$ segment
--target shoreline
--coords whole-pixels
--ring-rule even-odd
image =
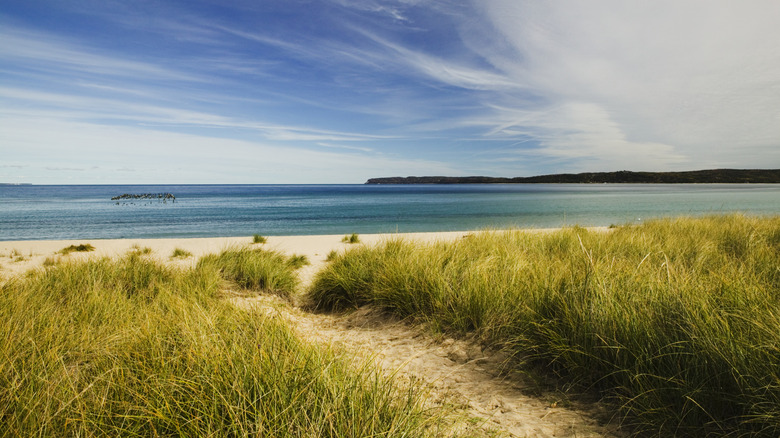
[[[242,246],[251,246],[279,252],[289,255],[305,255],[311,264],[301,269],[301,278],[305,283],[323,266],[329,253],[333,251],[344,251],[355,244],[341,242],[345,235],[296,235],[292,236],[265,236],[268,242],[254,245],[252,236],[231,237],[162,238],[34,240],[0,241],[0,276],[6,277],[20,274],[43,265],[47,258],[53,258],[65,260],[80,260],[103,257],[118,257],[138,248],[150,248],[149,256],[161,261],[175,266],[188,267],[194,266],[201,257],[210,254],[215,254],[231,247]],[[392,238],[401,238],[426,242],[441,240],[452,240],[473,233],[473,231],[449,232],[360,234],[360,244],[373,245]],[[90,244],[96,249],[89,252],[73,252],[67,255],[59,255],[59,251],[71,245]],[[174,249],[181,249],[191,253],[191,257],[171,258]]]
[[[301,269],[301,279],[305,283],[325,264],[328,254],[332,251],[344,251],[356,244],[343,243],[344,234],[338,235],[312,235],[266,236],[267,242],[263,244],[253,244],[253,236],[231,237],[161,238],[33,240],[0,241],[0,277],[7,277],[20,274],[43,265],[47,258],[67,260],[77,260],[102,257],[118,257],[138,248],[150,248],[149,256],[163,262],[182,267],[194,266],[200,258],[208,254],[216,254],[228,248],[238,246],[251,246],[279,252],[289,255],[305,255],[311,264]],[[359,234],[360,244],[374,245],[393,238],[399,238],[422,242],[451,241],[471,234],[489,231],[518,231],[534,233],[542,233],[554,231],[561,228],[538,228],[518,229],[503,230],[454,231],[402,233]],[[90,244],[96,248],[92,252],[73,252],[67,255],[57,254],[61,250],[69,245]],[[180,258],[171,257],[176,248],[190,252],[191,256]],[[607,227],[595,227],[587,229],[604,231]]]

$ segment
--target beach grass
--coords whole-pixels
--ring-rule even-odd
[[[134,244],[129,252],[130,254],[139,255],[149,255],[153,252],[152,248],[148,247],[142,247],[138,244]]]
[[[302,265],[300,260],[297,265],[282,254],[277,252],[259,248],[241,247],[235,247],[223,251],[219,254],[203,256],[198,262],[198,268],[208,268],[218,270],[223,278],[233,282],[240,288],[272,293],[284,298],[289,298],[296,292],[299,282],[294,270]]]
[[[181,248],[176,247],[173,251],[170,257],[173,258],[187,258],[192,257],[193,254],[191,252]]]
[[[311,263],[306,255],[298,255],[294,254],[287,258],[286,263],[288,266],[294,269],[299,269],[303,267],[303,266],[307,266],[311,264]]]
[[[525,367],[552,375],[568,387],[601,395],[616,410],[619,421],[636,435],[673,436],[780,436],[780,217],[759,218],[735,215],[657,220],[637,226],[620,226],[603,233],[576,227],[548,233],[508,232],[484,232],[453,242],[425,244],[393,239],[374,247],[358,247],[337,256],[316,277],[307,297],[316,308],[335,310],[372,304],[405,318],[422,321],[440,331],[477,337],[488,345],[506,349]]]
[[[259,234],[254,234],[253,237],[253,243],[256,244],[263,244],[267,242],[267,238]]]
[[[7,280],[0,287],[0,416],[3,436],[195,436],[234,437],[249,436],[304,437],[433,436],[440,417],[423,408],[421,392],[413,386],[397,386],[369,364],[326,347],[307,344],[296,337],[283,321],[258,311],[240,309],[219,298],[225,272],[233,279],[248,277],[243,268],[253,275],[265,275],[253,267],[253,260],[279,264],[278,270],[292,270],[283,259],[268,253],[227,251],[217,256],[205,258],[196,268],[174,269],[133,251],[120,259],[101,258],[84,261],[64,261]],[[276,291],[270,280],[243,281],[253,286],[260,284]]]
[[[58,253],[62,255],[66,255],[75,252],[90,252],[95,250],[94,246],[88,243],[87,244],[71,245],[60,250]]]
[[[360,243],[359,235],[355,233],[350,234],[352,235],[347,235],[343,237],[342,242],[344,243],[353,244]]]

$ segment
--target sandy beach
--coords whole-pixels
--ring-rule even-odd
[[[43,264],[46,259],[61,257],[68,260],[76,260],[92,257],[116,257],[138,248],[151,250],[150,256],[159,260],[182,266],[194,265],[199,258],[207,254],[217,253],[231,247],[250,245],[281,252],[288,255],[305,255],[311,263],[300,272],[304,283],[320,268],[331,251],[342,251],[348,249],[352,244],[341,242],[345,235],[306,235],[304,236],[269,236],[265,244],[253,244],[253,236],[241,237],[186,238],[154,239],[106,239],[7,241],[0,241],[0,275],[9,276],[19,274]],[[360,244],[375,244],[393,238],[400,238],[426,242],[461,238],[471,232],[459,232],[410,233],[388,234],[359,234]],[[88,252],[73,252],[66,256],[59,255],[59,251],[72,245],[91,244],[96,250]],[[190,257],[171,259],[174,249],[181,249],[193,254]]]
[[[42,265],[47,258],[70,260],[76,260],[94,257],[117,257],[135,249],[151,249],[149,256],[161,261],[183,267],[193,266],[199,258],[207,254],[215,254],[232,247],[249,246],[256,246],[290,255],[305,255],[311,263],[300,271],[301,279],[305,285],[323,265],[330,251],[345,251],[353,245],[342,241],[345,235],[301,235],[299,236],[268,236],[265,244],[253,244],[253,237],[168,238],[164,239],[97,239],[0,241],[0,276],[13,276]],[[359,244],[372,245],[396,238],[421,242],[428,242],[454,240],[475,233],[475,231],[454,231],[446,232],[359,234]],[[95,249],[89,252],[73,252],[65,256],[58,253],[70,245],[91,244]],[[192,256],[181,258],[171,258],[175,249],[179,249],[189,252]],[[557,229],[530,229],[522,231],[537,233],[553,231]],[[589,228],[604,231],[606,227]]]

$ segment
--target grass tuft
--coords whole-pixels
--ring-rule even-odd
[[[253,237],[253,243],[256,244],[263,244],[267,242],[267,238],[259,234],[254,234]]]
[[[61,249],[58,253],[64,255],[69,254],[73,252],[90,252],[95,250],[94,246],[90,244],[81,244],[77,245],[71,245],[65,248]]]
[[[140,256],[143,255],[148,255],[152,253],[152,249],[149,247],[141,247],[137,244],[134,244],[128,254]]]
[[[307,266],[311,264],[306,255],[292,255],[287,259],[286,264],[290,267],[294,269],[299,269],[303,267],[303,266]]]
[[[345,236],[342,240],[343,243],[355,244],[360,242],[358,234],[354,233],[350,235]]]
[[[199,259],[198,268],[210,268],[218,270],[224,278],[235,283],[242,288],[273,293],[285,298],[290,298],[298,285],[298,281],[293,264],[280,253],[261,249],[247,248],[232,248],[224,251],[218,255],[209,255]]]
[[[185,250],[181,248],[175,248],[173,252],[172,253],[171,258],[187,258],[192,257],[193,254],[189,251]]]

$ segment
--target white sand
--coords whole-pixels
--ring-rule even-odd
[[[22,241],[0,241],[0,275],[9,276],[21,273],[41,265],[47,258],[76,260],[93,257],[114,257],[123,255],[135,248],[151,248],[151,256],[166,262],[170,261],[179,265],[192,265],[203,255],[217,253],[227,248],[239,246],[255,246],[277,251],[290,255],[306,255],[311,263],[300,273],[305,281],[321,267],[329,253],[334,250],[343,251],[352,245],[342,242],[344,235],[308,235],[304,236],[268,236],[266,244],[252,244],[252,237],[185,238],[157,239],[102,239]],[[387,234],[359,234],[360,244],[375,244],[391,238],[401,238],[419,241],[430,241],[456,239],[468,234],[470,232],[437,232],[431,233]],[[82,244],[91,244],[96,250],[89,252],[75,252],[63,257],[57,253],[68,246]],[[171,260],[171,255],[177,248],[190,252],[192,257]]]
[[[218,253],[230,247],[253,245],[291,255],[305,255],[311,263],[300,271],[301,278],[305,284],[321,267],[330,252],[347,250],[352,244],[342,243],[343,235],[306,235],[302,236],[269,236],[265,244],[254,245],[252,237],[178,238],[156,239],[102,239],[19,241],[0,241],[0,277],[10,277],[42,265],[47,258],[56,259],[77,260],[92,257],[114,257],[123,255],[135,248],[150,248],[152,257],[181,266],[192,266],[204,255]],[[395,238],[424,242],[459,239],[474,232],[468,231],[451,232],[402,233],[382,234],[359,234],[360,244],[372,245]],[[96,250],[89,252],[75,252],[63,257],[57,253],[68,246],[82,244],[91,244]],[[192,253],[191,257],[171,259],[171,254],[178,248]],[[525,232],[548,232],[556,229],[529,229]],[[607,228],[592,228],[603,231]]]

